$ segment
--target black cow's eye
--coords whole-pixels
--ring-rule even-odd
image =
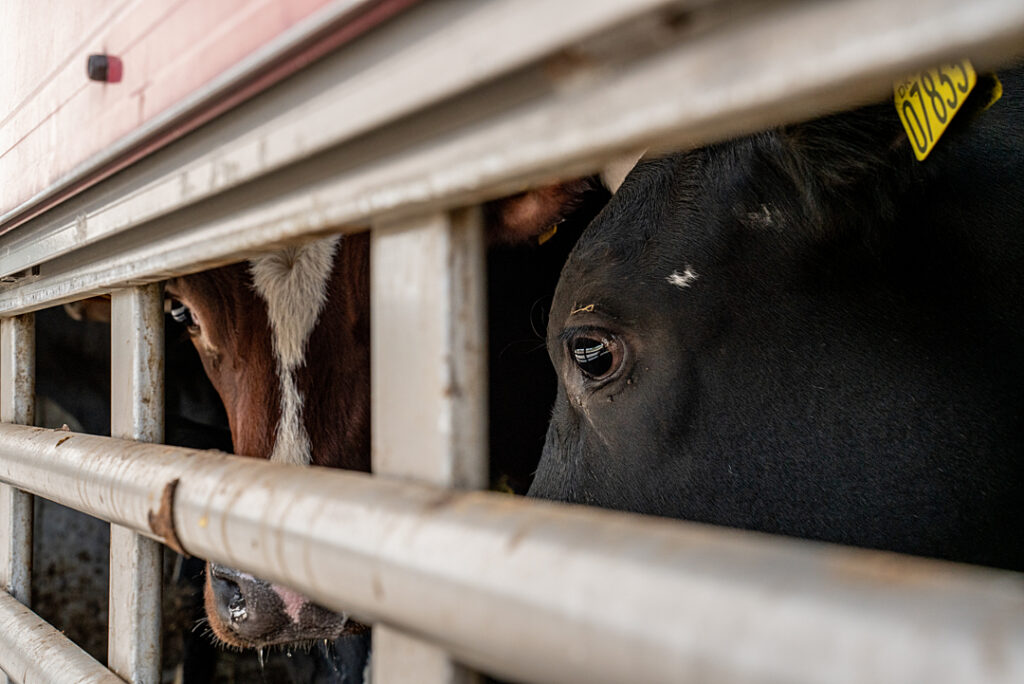
[[[572,339],[569,344],[569,349],[573,360],[576,365],[584,374],[592,379],[599,380],[609,377],[617,371],[621,365],[623,356],[621,343],[614,337],[610,336],[580,335]]]
[[[172,317],[176,322],[184,324],[191,328],[198,328],[198,322],[197,318],[191,309],[178,300],[172,299],[170,313]]]

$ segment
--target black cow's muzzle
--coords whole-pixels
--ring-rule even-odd
[[[215,635],[232,646],[255,648],[273,645],[325,639],[333,640],[348,631],[356,631],[362,627],[353,623],[349,625],[346,617],[323,608],[298,593],[231,568],[213,563],[208,563],[205,594],[207,615]]]

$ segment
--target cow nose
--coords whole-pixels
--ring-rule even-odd
[[[240,578],[238,571],[227,567],[210,563],[210,581],[216,600],[217,610],[222,621],[226,624],[234,626],[239,624],[248,619],[248,612],[245,599],[239,582]]]

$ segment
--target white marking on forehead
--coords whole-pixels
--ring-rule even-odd
[[[281,385],[281,413],[276,432],[274,447],[270,458],[271,462],[309,465],[312,459],[311,444],[302,419],[304,400],[296,385],[293,370],[283,370],[279,362],[278,373]]]
[[[270,461],[307,465],[311,462],[311,444],[302,420],[303,398],[299,392],[294,377],[295,370],[305,362],[305,347],[326,302],[327,287],[340,235],[300,246],[288,248],[250,260],[250,270],[255,288],[266,303],[281,390],[281,416],[277,427],[274,447]]]
[[[683,273],[681,274],[677,271],[673,271],[670,275],[665,278],[667,282],[680,288],[687,288],[700,277],[693,271],[690,265],[687,265]]]
[[[752,212],[748,212],[746,216],[748,225],[752,227],[759,228],[769,227],[774,225],[773,211],[765,204],[761,204],[760,211]]]
[[[332,237],[300,246],[288,248],[250,260],[250,269],[256,289],[266,302],[276,351],[285,367],[292,368],[303,362],[304,348],[326,301],[326,288],[340,236]]]

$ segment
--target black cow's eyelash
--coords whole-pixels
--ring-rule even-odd
[[[569,326],[560,332],[558,338],[563,344],[567,344],[574,339],[583,336],[600,336],[609,334],[608,332],[594,326]]]

